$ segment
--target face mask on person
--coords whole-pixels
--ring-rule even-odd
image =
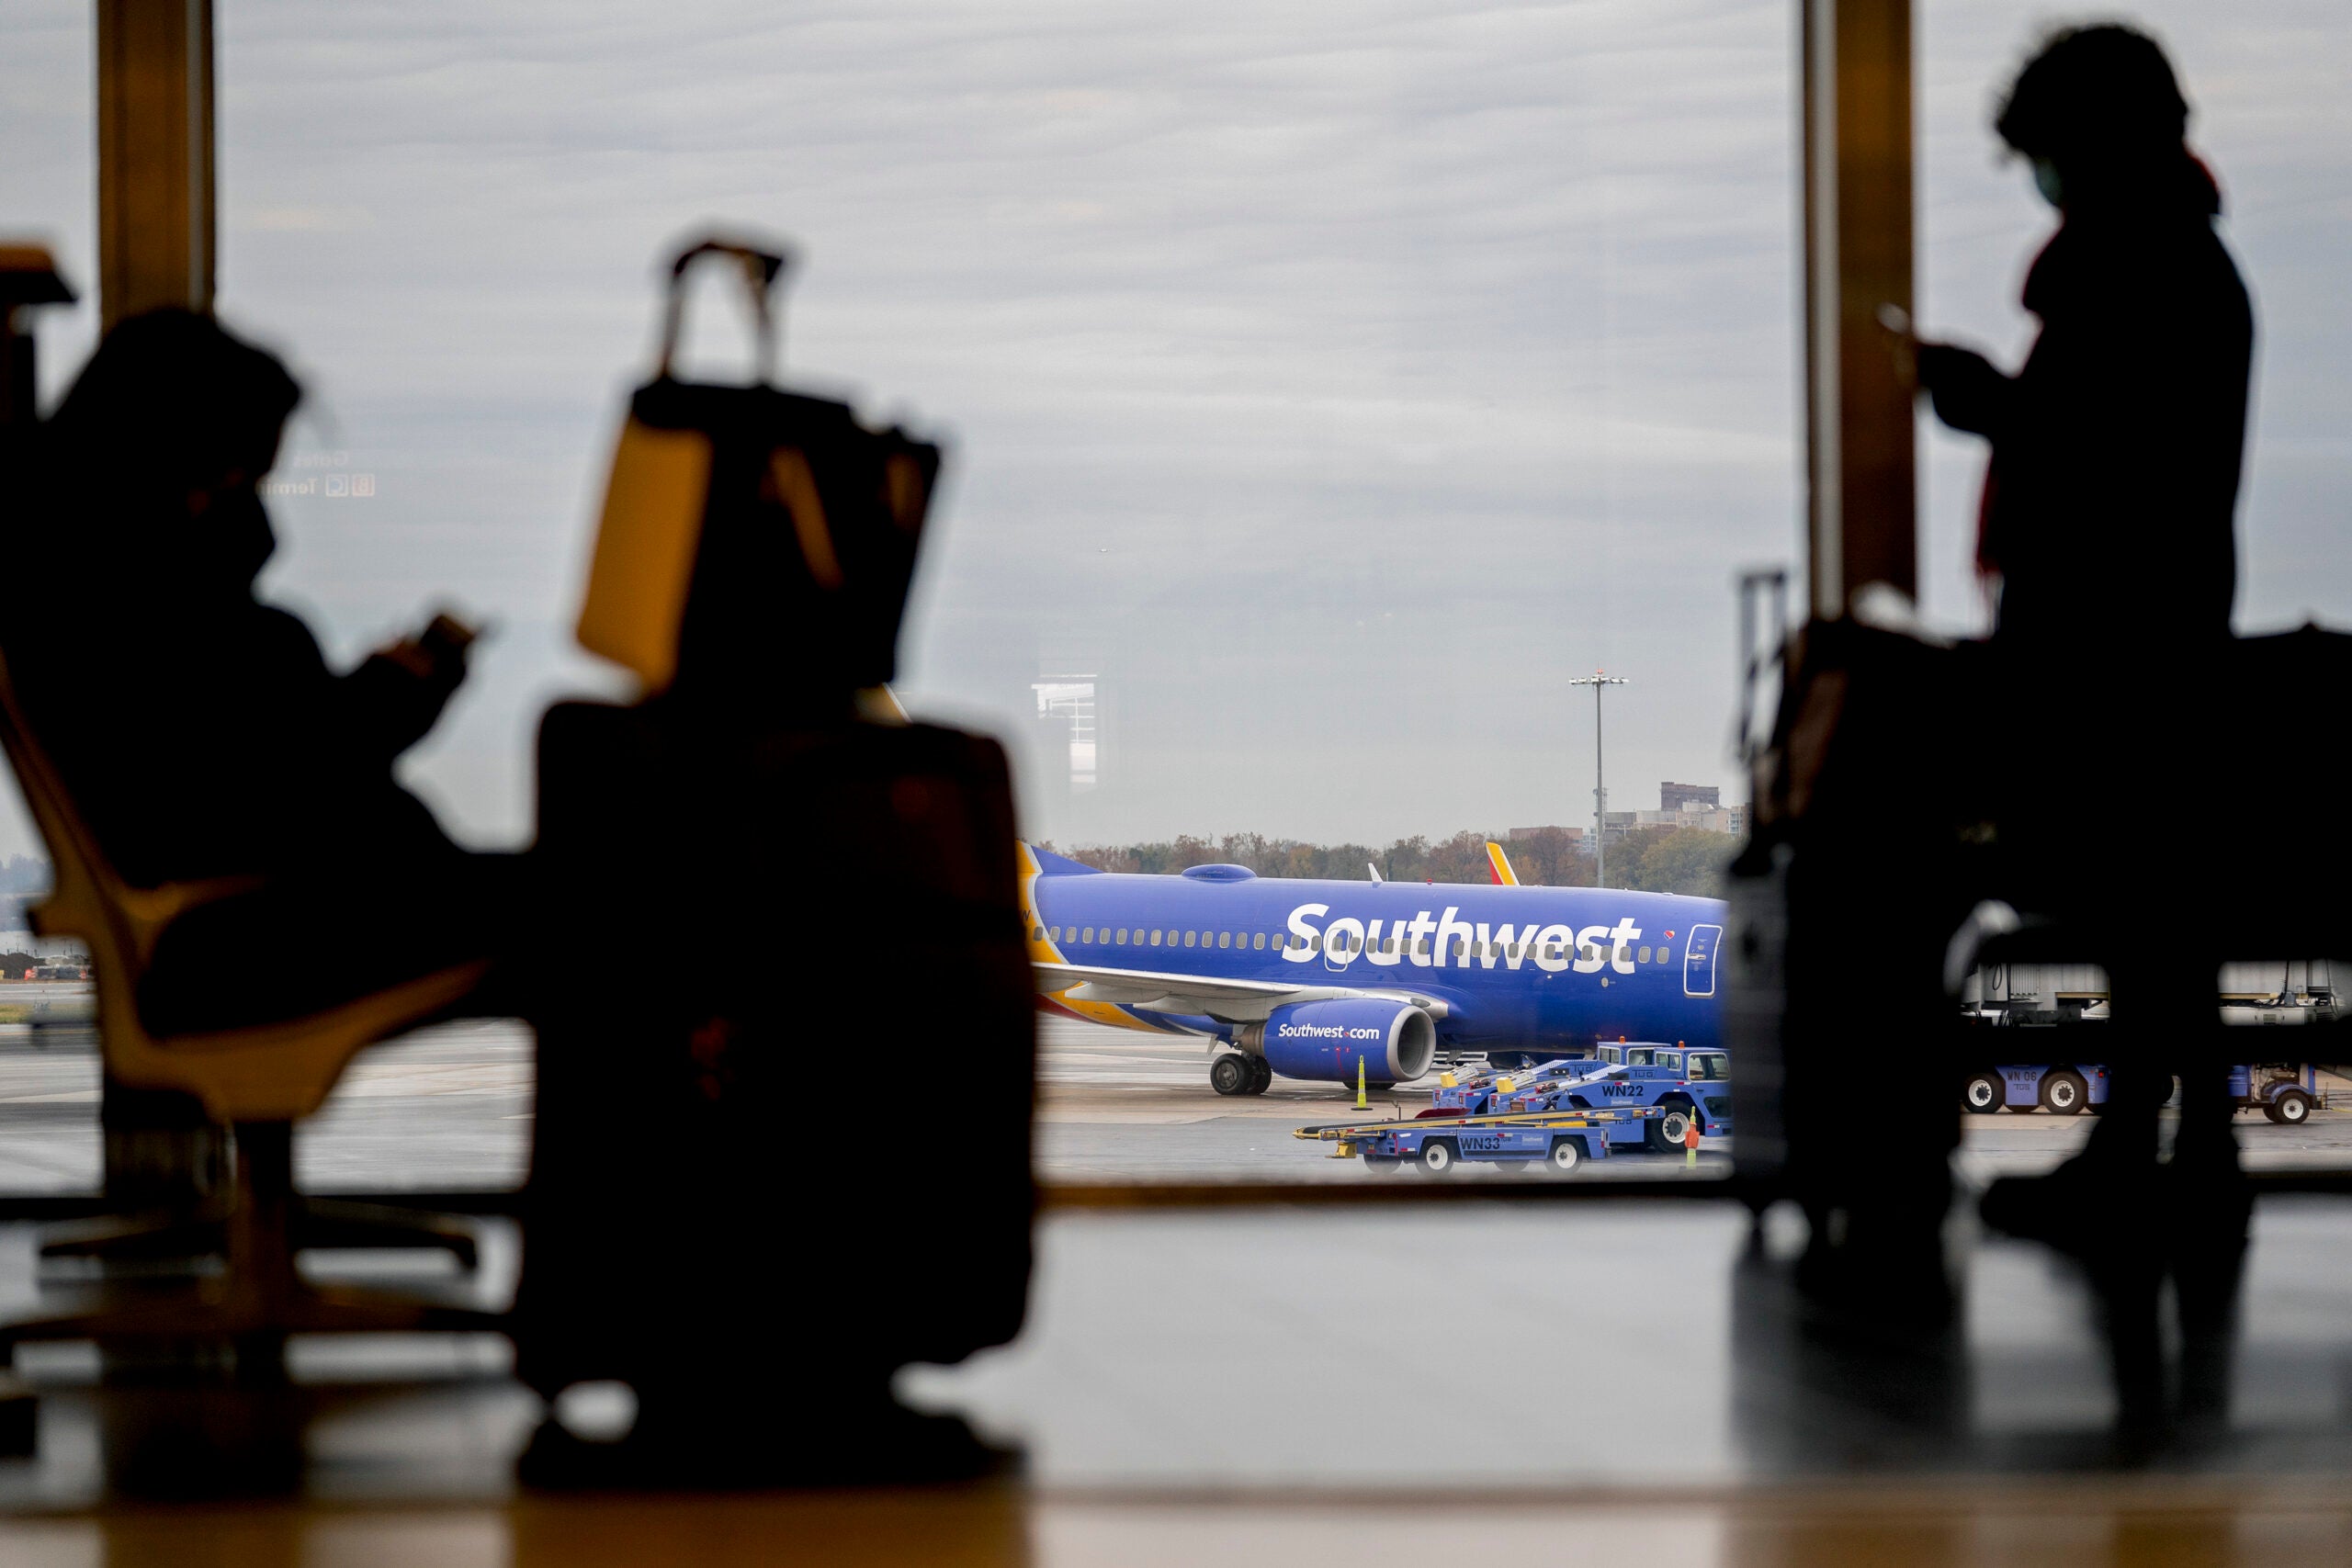
[[[2030,165],[2033,184],[2040,195],[2052,207],[2064,209],[2063,186],[2057,166],[2047,159],[2034,158]]]

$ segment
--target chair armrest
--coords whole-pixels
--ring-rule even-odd
[[[153,958],[154,947],[164,930],[187,911],[261,889],[266,879],[257,875],[237,875],[164,884],[150,888],[121,887],[110,902],[120,933],[131,947],[135,964],[142,971]],[[26,911],[33,929],[44,934],[89,934],[51,930],[51,898]],[[77,923],[69,920],[57,923],[62,927]]]

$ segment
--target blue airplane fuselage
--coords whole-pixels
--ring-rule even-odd
[[[1589,888],[1300,880],[1258,877],[1238,867],[1197,867],[1178,875],[1102,874],[1039,851],[1025,889],[1032,957],[1045,964],[1309,987],[1349,987],[1431,999],[1443,1005],[1436,1025],[1440,1050],[1561,1051],[1622,1039],[1720,1044],[1719,942],[1725,920],[1721,901],[1664,894]],[[1069,1012],[1127,1027],[1231,1036],[1231,1027],[1208,1015],[1171,1013],[1129,1004],[1052,998]]]

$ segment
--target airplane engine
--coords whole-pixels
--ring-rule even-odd
[[[1261,1049],[1266,1062],[1278,1074],[1294,1078],[1355,1082],[1361,1059],[1367,1082],[1385,1085],[1416,1079],[1430,1070],[1436,1048],[1435,1025],[1428,1012],[1408,1004],[1375,998],[1352,998],[1299,1003],[1274,1010],[1262,1025],[1253,1026],[1243,1043]]]

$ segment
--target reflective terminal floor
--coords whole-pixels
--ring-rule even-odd
[[[1486,1554],[1665,1564],[2352,1562],[2352,1201],[2276,1197],[2260,1206],[2226,1418],[2211,1431],[2143,1444],[2120,1436],[2096,1314],[2077,1273],[2032,1247],[1955,1233],[1967,1279],[1961,1334],[1928,1342],[1808,1317],[1786,1285],[1796,1225],[1775,1213],[1758,1235],[1736,1205],[1624,1201],[1162,1213],[1056,1213],[1044,1221],[1031,1327],[1015,1347],[903,1379],[910,1401],[960,1411],[1028,1456],[1019,1482],[935,1490],[560,1498],[517,1494],[508,1469],[539,1409],[507,1376],[502,1342],[302,1347],[305,1371],[379,1380],[326,1407],[310,1429],[308,1488],[290,1501],[168,1506],[110,1500],[98,1464],[103,1399],[71,1350],[25,1361],[45,1384],[40,1458],[0,1465],[0,1563],[578,1564],[663,1562],[1419,1563]],[[526,1083],[429,1051],[441,1120],[489,1130],[527,1111]],[[30,1229],[0,1230],[0,1306],[21,1311],[32,1291]],[[391,1136],[401,1089],[386,1078],[337,1111]],[[361,1144],[321,1144],[311,1158],[348,1158],[336,1175],[368,1172]],[[487,1260],[493,1282],[514,1267],[509,1237]],[[0,1117],[73,1102],[0,1100]],[[614,1269],[641,1266],[616,1237]]]

